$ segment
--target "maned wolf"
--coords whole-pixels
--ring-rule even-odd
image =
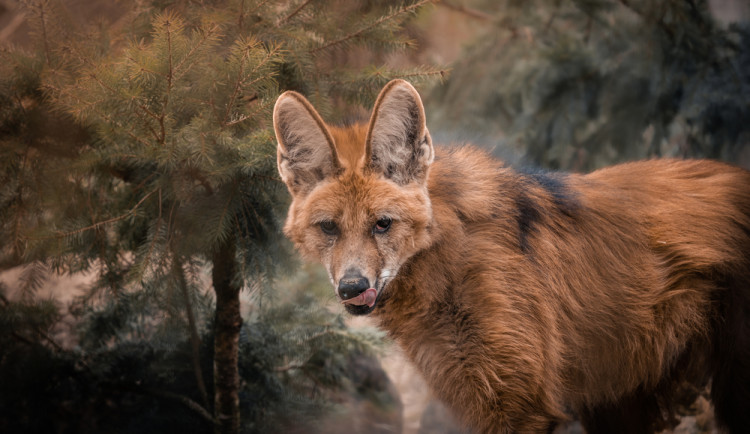
[[[422,372],[433,392],[475,431],[497,433],[549,431],[574,412],[588,432],[649,433],[669,425],[674,389],[688,381],[701,387],[709,382],[718,423],[735,434],[750,430],[750,172],[717,162],[660,160],[623,164],[584,175],[515,171],[474,148],[433,149],[420,96],[408,82],[397,80],[388,83],[379,95],[369,122],[342,128],[327,125],[303,95],[288,91],[277,99],[273,120],[278,143],[278,169],[293,198],[284,231],[304,256],[322,262],[348,313],[373,316]]]

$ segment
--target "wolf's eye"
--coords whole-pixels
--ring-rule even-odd
[[[382,234],[383,233],[387,232],[391,226],[392,222],[392,219],[385,217],[380,219],[376,222],[376,223],[373,228],[374,233]]]
[[[328,220],[329,221],[324,221],[320,223],[320,227],[322,231],[326,234],[331,235],[336,235],[337,231],[337,226],[335,222]]]

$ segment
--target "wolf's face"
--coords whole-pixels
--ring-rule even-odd
[[[320,262],[326,267],[337,294],[350,313],[360,315],[372,312],[387,291],[387,283],[395,278],[404,263],[417,252],[429,245],[429,231],[432,220],[432,210],[426,184],[428,170],[435,154],[426,127],[422,103],[415,89],[407,82],[396,80],[387,84],[378,98],[367,128],[353,126],[349,129],[329,128],[309,103],[299,94],[287,91],[278,98],[274,111],[274,125],[278,141],[278,169],[292,196],[292,200],[284,231],[304,256]]]

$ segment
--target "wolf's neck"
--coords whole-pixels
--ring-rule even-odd
[[[438,150],[437,157],[430,171],[428,187],[432,204],[433,222],[430,231],[432,240],[430,246],[418,253],[403,265],[398,275],[388,286],[386,299],[374,313],[380,320],[382,326],[396,340],[409,339],[407,335],[413,335],[414,328],[430,328],[449,315],[442,306],[454,306],[462,300],[460,294],[454,294],[471,268],[469,261],[471,250],[475,248],[472,232],[486,231],[496,237],[501,234],[516,238],[517,227],[514,218],[504,218],[503,214],[513,208],[513,196],[499,192],[512,192],[520,189],[518,174],[492,159],[484,152],[467,147],[453,150]],[[424,336],[424,332],[415,334]]]
[[[391,337],[399,341],[409,338],[410,332],[419,329],[424,333],[425,328],[437,321],[440,314],[438,306],[445,304],[447,300],[453,299],[452,293],[463,268],[459,251],[452,249],[448,243],[439,242],[416,255],[403,266],[398,275],[387,287],[387,294],[382,306],[374,312],[380,322],[380,326],[388,332]]]
[[[429,247],[416,254],[402,266],[396,278],[388,284],[386,297],[382,306],[374,311],[384,329],[395,339],[401,341],[408,340],[415,330],[423,332],[440,320],[439,316],[443,314],[440,307],[455,300],[453,289],[459,285],[467,266],[467,254],[466,249],[470,248],[467,238],[466,230],[460,216],[440,201],[434,201],[433,206],[434,210],[433,223],[431,228],[432,242]]]

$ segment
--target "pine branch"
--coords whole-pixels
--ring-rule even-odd
[[[172,17],[167,16],[164,23],[166,29],[167,45],[167,51],[168,71],[166,76],[167,82],[167,88],[164,95],[161,112],[158,119],[161,134],[159,142],[162,146],[166,144],[166,128],[165,124],[166,114],[169,105],[172,87],[173,85],[173,76],[174,72],[173,67],[172,28],[171,30],[171,21]]]
[[[48,276],[50,272],[48,265],[42,260],[35,260],[24,267],[19,277],[21,294],[24,299],[29,300],[44,284],[48,280]]]
[[[146,268],[149,264],[154,253],[164,221],[160,214],[156,221],[152,236],[147,249],[143,255],[136,255],[142,258],[138,261],[139,265],[132,268],[132,273],[138,276],[142,281],[143,276],[146,272]]]
[[[444,81],[450,70],[441,68],[434,70],[428,70],[418,71],[413,73],[395,74],[392,76],[395,78],[407,79],[407,80],[415,78],[422,78],[432,76],[440,76],[440,80]]]
[[[139,66],[141,72],[146,72],[155,76],[160,77],[161,77],[165,79],[168,77],[166,75],[162,73],[146,67],[144,66],[137,60],[133,57],[128,55],[127,60]]]
[[[76,103],[84,105],[109,124],[117,127],[134,140],[143,145],[150,148],[152,144],[146,141],[132,132],[132,128],[126,128],[120,121],[115,119],[108,114],[97,107],[101,101],[88,102],[84,101],[74,92],[64,92],[59,89],[48,84],[45,88],[56,92],[61,96],[74,99]],[[98,84],[116,96],[122,96],[120,92],[108,85],[94,72],[90,72],[87,77],[94,79]],[[83,109],[71,110],[74,113],[78,113],[77,117],[84,118]],[[157,140],[160,136],[151,128]],[[87,62],[85,58],[78,58]]]
[[[51,345],[52,345],[54,349],[58,352],[64,352],[64,351],[63,347],[54,340],[45,332],[41,330],[35,330],[43,339]]]
[[[47,333],[43,330],[39,329],[38,327],[34,327],[33,332],[39,335],[42,339],[48,343],[58,352],[65,352],[64,348],[59,344]],[[29,345],[35,345],[35,343],[29,339],[21,335],[14,331],[11,331],[12,336],[18,340],[23,342]],[[5,295],[0,291],[0,300],[4,307],[9,307],[11,303]]]
[[[239,69],[232,94],[228,101],[224,117],[221,123],[222,128],[229,126],[228,119],[235,102],[243,87],[251,85],[267,78],[262,75],[248,83],[245,83],[243,76],[251,77],[251,76],[262,67],[269,63],[281,50],[280,47],[276,46],[269,50],[264,58],[248,74],[244,74],[243,61],[249,57],[249,51],[253,49],[254,41],[246,42],[246,46],[240,61]],[[232,122],[233,125],[242,121]]]
[[[218,232],[211,234],[215,236],[214,241],[223,241],[226,236],[226,232],[227,231],[223,230],[227,216],[229,213],[229,209],[235,197],[235,190],[234,188],[231,194],[230,194],[221,210],[220,215],[215,225]]]
[[[225,121],[222,124],[222,128],[226,128],[256,117],[260,112],[264,110],[267,105],[262,103],[258,105],[256,110],[248,114],[242,115],[234,119]]]
[[[193,44],[192,48],[190,50],[176,66],[174,72],[174,79],[175,81],[179,79],[188,72],[192,69],[189,67],[182,71],[181,71],[184,64],[200,49],[209,41],[212,40],[212,36],[218,35],[219,25],[213,25],[202,32],[203,36],[197,44]]]
[[[343,43],[360,36],[364,33],[396,17],[405,13],[410,12],[428,3],[434,2],[436,0],[422,0],[418,2],[408,6],[401,7],[394,12],[378,19],[372,23],[354,32],[348,34],[340,38],[313,49],[309,52],[313,54],[329,48]]]
[[[252,223],[256,238],[261,233],[255,223],[261,221],[261,217],[259,216],[257,211],[251,202],[248,201],[244,198],[242,198],[242,201],[245,206],[242,207],[242,212],[245,216],[245,220]],[[255,218],[251,219],[249,215],[247,215],[246,210],[251,209]],[[239,233],[243,232],[240,227],[239,221],[235,221]]]
[[[153,145],[132,132],[132,128],[127,130],[124,125],[120,122],[116,120],[101,110],[95,109],[95,113],[96,113],[106,121],[112,125],[116,126],[123,130],[127,135],[137,142],[149,148]],[[154,138],[158,139],[158,135]]]
[[[298,14],[303,8],[309,4],[312,0],[305,0],[288,15],[280,20],[278,24],[281,25],[285,23]]]
[[[23,211],[23,190],[22,174],[24,173],[29,151],[29,146],[24,150],[24,154],[17,175],[17,181],[19,186],[16,197],[18,205],[18,210],[15,214],[13,230],[13,238],[14,236],[13,247],[14,253],[20,257],[22,248],[21,244],[24,239],[21,232],[22,222],[25,221],[25,214]]]
[[[23,237],[27,240],[38,241],[60,238],[65,238],[80,234],[87,231],[99,229],[100,227],[123,220],[135,214],[139,206],[153,194],[157,192],[160,189],[154,189],[142,198],[129,210],[125,213],[119,216],[92,224],[83,228],[80,228],[73,231],[65,232],[59,232],[54,235],[43,237]]]
[[[154,137],[154,139],[158,142],[160,138],[158,133],[153,127],[149,121],[140,114],[136,109],[134,112],[139,118]],[[138,107],[146,113],[150,117],[154,119],[158,122],[159,120],[158,116],[143,105],[138,105]]]

